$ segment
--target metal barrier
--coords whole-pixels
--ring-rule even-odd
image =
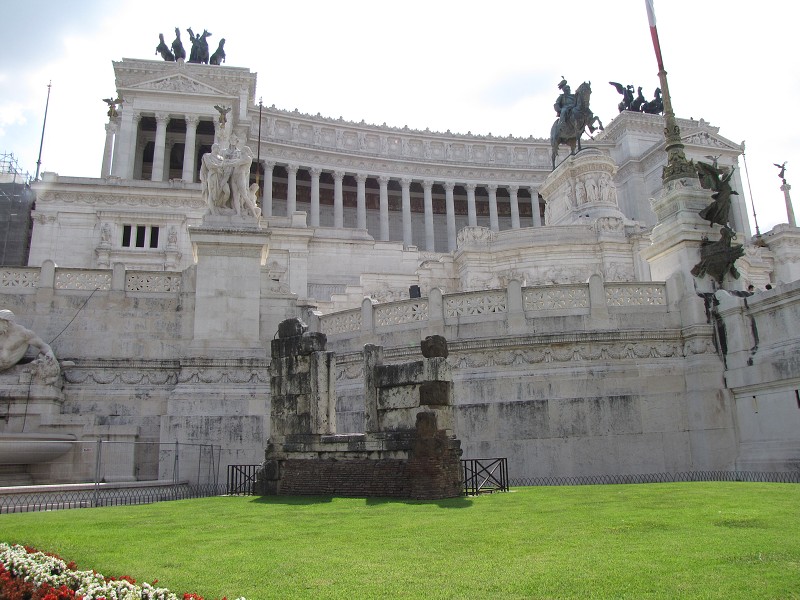
[[[0,477],[0,486],[93,483],[123,483],[145,481],[163,481],[200,485],[219,484],[220,446],[179,442],[95,440],[44,439],[11,437],[4,439],[0,434],[0,441],[12,459],[6,458]]]
[[[464,495],[477,495],[481,493],[491,493],[497,491],[509,491],[507,458],[494,458],[492,459],[462,459],[464,487]]]
[[[62,486],[83,489],[62,489],[38,492],[10,493],[0,494],[0,513],[33,512],[80,508],[89,508],[111,506],[146,504],[164,501],[189,499],[223,495],[226,490],[219,484],[191,485],[185,483],[174,485],[157,485],[138,487],[117,487],[112,484],[77,486]]]
[[[510,481],[512,486],[563,486],[586,485],[631,484],[656,483],[721,481],[760,482],[783,483],[800,483],[800,471],[779,472],[723,471],[695,471],[691,472],[661,473],[618,475],[579,476],[571,477],[550,477],[516,478]]]
[[[228,465],[226,492],[229,495],[253,495],[257,474],[261,465],[255,464],[250,464],[246,465]]]

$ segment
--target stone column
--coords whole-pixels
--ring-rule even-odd
[[[156,113],[155,117],[157,126],[156,131],[151,181],[164,181],[165,146],[166,144],[166,131],[170,118],[168,113]]]
[[[287,183],[287,216],[291,218],[296,209],[297,185],[296,175],[299,167],[295,164],[288,164],[286,168],[288,176]]]
[[[487,186],[489,194],[490,229],[495,232],[499,231],[499,226],[496,191],[498,186],[495,184],[491,184]]]
[[[343,220],[343,178],[345,173],[341,171],[334,171],[334,227],[340,229],[344,227]]]
[[[320,177],[322,172],[321,168],[314,168],[310,169],[311,179],[311,205],[310,226],[315,227],[319,227],[320,207]]]
[[[378,180],[380,188],[380,241],[389,241],[389,221],[388,198],[388,186],[389,178],[385,176],[379,176]]]
[[[273,216],[273,170],[275,165],[275,161],[264,161],[264,176],[262,200],[262,216],[269,217]]]
[[[434,226],[433,218],[432,195],[433,180],[423,180],[424,200],[425,235],[425,249],[430,252],[435,251]]]
[[[111,173],[112,161],[115,149],[114,144],[114,137],[118,130],[118,119],[112,119],[105,125],[106,135],[101,174],[102,178],[108,177]]]
[[[539,206],[539,197],[538,188],[530,187],[532,212],[533,224],[536,228],[542,226],[541,216]]]
[[[476,184],[472,183],[466,185],[467,194],[468,210],[468,226],[477,226],[476,203],[475,198],[475,194]]]
[[[407,178],[403,178],[401,181],[402,193],[402,215],[403,239],[404,247],[407,248],[413,245],[412,233],[411,214],[410,187],[411,179]]]
[[[796,227],[796,222],[792,204],[790,195],[791,185],[784,182],[780,189],[784,192],[785,203],[787,212],[788,224],[792,227]]]
[[[367,176],[361,173],[356,174],[357,188],[357,229],[367,229],[366,218],[366,191],[365,187]]]
[[[454,182],[445,182],[444,186],[446,194],[446,219],[447,227],[448,251],[453,252],[456,248],[457,244],[454,202]]]
[[[184,153],[183,162],[182,179],[187,182],[194,182],[196,170],[195,166],[196,140],[196,132],[199,121],[199,116],[195,115],[188,115],[185,117],[186,125],[186,132]]]
[[[138,130],[139,122],[141,118],[141,114],[132,110],[129,111],[123,110],[122,114],[120,132],[117,138],[115,150],[115,155],[112,164],[112,174],[123,179],[132,179],[134,171],[135,157],[135,152],[137,144]]]
[[[511,213],[512,229],[520,229],[520,219],[518,201],[518,192],[519,186],[512,185],[508,187],[510,198],[510,207]]]

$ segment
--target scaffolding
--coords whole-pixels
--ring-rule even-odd
[[[0,183],[12,183],[28,185],[32,182],[32,175],[28,172],[23,172],[19,165],[19,162],[13,153],[4,152],[0,154]]]

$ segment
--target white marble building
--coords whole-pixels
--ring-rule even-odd
[[[800,229],[783,225],[752,241],[737,163],[742,149],[705,121],[679,120],[687,157],[702,160],[712,153],[722,166],[735,167],[732,224],[747,252],[737,263],[742,278],[725,283],[732,290],[771,283],[776,289],[744,300],[720,293],[721,320],[712,319],[697,292],[713,292],[710,282],[689,276],[704,235],[717,235],[695,212],[711,200],[694,180],[664,188],[663,117],[622,112],[575,157],[559,156],[564,162],[551,174],[549,140],[453,134],[348,122],[256,105],[256,75],[242,68],[125,59],[114,63],[117,90],[124,103],[106,127],[104,160],[98,178],[74,178],[47,172],[35,187],[37,197],[28,269],[4,269],[0,300],[48,341],[72,323],[53,345],[56,354],[75,363],[64,371],[64,393],[36,418],[36,430],[66,432],[85,440],[105,435],[128,440],[200,440],[223,447],[222,464],[260,462],[269,433],[269,343],[282,319],[298,315],[329,336],[329,350],[337,351],[338,430],[355,432],[363,423],[363,385],[357,351],[367,342],[385,346],[387,359],[407,357],[426,334],[440,333],[449,339],[454,370],[456,429],[468,456],[508,456],[512,478],[754,468],[768,470],[796,469],[800,458],[800,406],[791,407],[800,383],[800,367],[788,357],[800,347],[796,327],[774,328],[769,319],[786,319],[800,307]],[[228,108],[227,124],[257,155],[250,179],[262,186],[262,216],[255,231],[226,231],[223,239],[208,227],[199,178],[200,158],[210,149],[221,123],[217,106]],[[11,417],[0,431],[12,432],[17,421]],[[762,318],[771,338],[757,335]],[[51,471],[49,479],[69,478]]]

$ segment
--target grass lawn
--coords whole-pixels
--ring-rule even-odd
[[[225,497],[160,503],[151,505],[0,515],[0,541],[29,544],[110,576],[129,575],[141,581],[154,580],[178,593],[195,592],[208,598],[244,595],[250,600],[273,598],[634,598],[800,598],[800,486],[795,484],[694,482],[662,484],[518,488],[509,493],[434,502],[420,502],[374,499]]]

